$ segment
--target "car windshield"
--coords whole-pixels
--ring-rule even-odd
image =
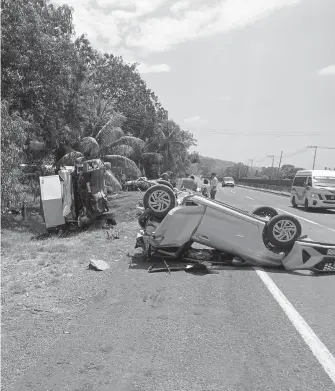
[[[224,180],[227,181],[233,181],[233,178],[231,177],[225,177]]]
[[[335,177],[313,177],[314,183],[315,186],[324,187],[334,187],[335,189]]]

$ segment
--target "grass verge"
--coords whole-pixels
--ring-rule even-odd
[[[66,323],[84,309],[94,298],[99,297],[104,281],[109,280],[118,264],[128,260],[134,249],[136,233],[138,227],[136,219],[136,205],[142,197],[137,191],[117,194],[109,200],[110,209],[114,212],[118,224],[110,229],[94,225],[84,231],[74,231],[62,236],[52,235],[42,240],[35,239],[45,230],[43,222],[34,205],[29,205],[27,221],[23,222],[21,216],[13,216],[7,220],[2,231],[1,251],[2,265],[1,297],[2,309],[2,387],[9,390],[11,385],[48,346],[60,335],[65,332]],[[90,259],[102,259],[110,265],[110,269],[103,272],[95,272],[87,268]]]

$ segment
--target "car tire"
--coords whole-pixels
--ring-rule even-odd
[[[293,196],[291,200],[291,203],[293,208],[297,208],[298,206],[295,199],[295,196]]]
[[[269,217],[269,219],[270,219],[278,215],[278,213],[275,208],[264,206],[263,207],[259,207],[255,209],[252,213],[254,215],[261,217]]]
[[[174,189],[171,183],[167,181],[163,180],[160,180],[160,179],[156,181],[158,185],[159,184],[164,185],[169,187],[173,190]]]
[[[308,200],[306,197],[304,204],[304,210],[308,212],[310,210]]]
[[[294,217],[290,215],[277,215],[270,220],[267,224],[265,228],[265,235],[267,243],[269,243],[275,248],[284,249],[292,246],[301,235],[302,230],[300,222]],[[289,233],[287,231],[289,227]]]
[[[145,209],[150,209],[152,214],[157,217],[165,217],[170,210],[174,208],[177,204],[176,197],[173,190],[168,186],[158,184],[153,186],[147,190],[143,197],[143,204]]]

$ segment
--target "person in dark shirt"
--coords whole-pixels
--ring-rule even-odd
[[[197,183],[195,180],[193,175],[189,176],[187,174],[186,177],[182,180],[181,189],[183,189],[195,191],[197,190]]]

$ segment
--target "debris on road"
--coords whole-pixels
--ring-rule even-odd
[[[109,269],[110,267],[105,261],[101,260],[97,260],[91,259],[88,267],[91,269],[98,271],[103,271]]]
[[[197,271],[203,272],[210,273],[210,271],[207,266],[201,263],[191,264],[184,266],[168,267],[170,266],[165,263],[167,267],[165,268],[158,268],[154,269],[153,267],[149,267],[148,271],[149,273],[162,272],[169,272],[171,275],[171,271],[184,271],[188,272]]]
[[[118,235],[118,234],[111,233],[108,231],[106,231],[108,241],[109,240],[121,239],[120,238]]]

